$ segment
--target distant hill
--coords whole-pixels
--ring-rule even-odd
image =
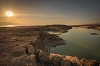
[[[100,26],[100,23],[93,23],[91,24],[86,24],[74,25],[70,25],[74,27],[83,26]]]
[[[16,23],[8,22],[0,22],[0,26],[7,25],[18,25]]]

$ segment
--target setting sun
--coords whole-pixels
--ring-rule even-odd
[[[15,15],[13,13],[12,11],[7,11],[6,14],[6,16],[10,17]]]

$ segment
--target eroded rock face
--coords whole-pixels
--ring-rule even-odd
[[[60,66],[61,64],[62,58],[59,56],[53,56],[51,59],[52,62],[54,66]]]
[[[19,46],[23,47],[24,48],[25,48],[29,45],[31,45],[31,42],[20,42]]]
[[[70,56],[66,56],[65,59],[71,61],[73,66],[82,66],[80,61],[76,56],[74,57]]]
[[[47,30],[49,29],[45,29],[42,27],[43,30],[40,29],[42,28],[37,27],[33,28],[35,27],[19,27],[15,28],[4,28],[0,29],[0,66],[99,66],[100,64],[95,61],[91,60],[87,60],[87,59],[80,60],[76,57],[68,56],[64,56],[57,54],[50,54],[50,47],[60,45],[64,43],[65,43],[63,39],[62,40],[59,36],[55,35],[52,35],[48,33],[45,32],[41,33],[39,32],[42,31]],[[62,30],[66,27],[64,27],[59,30],[59,25],[58,28],[56,27],[53,27],[56,29],[57,28],[58,31],[64,31]],[[49,30],[51,30],[50,28]],[[67,30],[66,28],[65,30]],[[52,29],[52,26],[51,27]]]
[[[11,66],[25,66],[25,58],[29,55],[24,55],[17,57],[13,58],[11,62]]]
[[[7,53],[4,57],[0,58],[0,66],[11,66],[10,63],[11,65],[11,60],[15,57],[10,56],[12,55],[7,55]]]
[[[81,60],[77,58],[76,56],[75,57],[72,57],[72,56],[63,56],[63,55],[59,55],[59,54],[53,54],[53,53],[50,54],[50,58],[54,60],[51,60],[52,62],[54,62],[60,65],[55,65],[53,64],[54,66],[99,66],[100,65],[100,63],[97,62],[96,60],[82,59]],[[61,62],[59,62],[61,57],[62,58]],[[59,58],[59,59],[56,58]],[[59,61],[58,60],[59,60]],[[57,61],[58,61],[58,62]],[[58,63],[59,62],[59,63]]]
[[[28,56],[25,58],[25,65],[28,66],[37,66],[36,62],[35,55],[32,54]]]
[[[11,62],[11,65],[9,66],[37,66],[35,58],[35,55],[31,54],[32,55],[24,55],[17,57],[13,58]]]
[[[10,54],[15,57],[22,56],[20,55],[25,55],[26,54],[25,49],[25,48],[18,46],[11,48],[11,51],[7,54]]]
[[[36,60],[39,65],[37,66],[42,66],[40,65],[45,66],[50,66],[50,59],[48,54],[47,53],[43,53],[45,52],[40,49],[37,49],[36,54],[35,52],[36,58]]]
[[[34,54],[35,49],[34,48],[32,45],[28,45],[27,47],[28,51],[28,54]]]
[[[100,62],[99,64],[96,60],[91,60],[83,58],[83,59],[80,60],[83,66],[100,66]]]
[[[64,45],[65,43],[65,41],[61,38],[58,36],[54,34],[50,34],[46,32],[41,32],[37,38],[37,41],[34,43],[37,45],[34,46],[36,50],[38,49],[42,49],[45,53],[49,53],[50,51],[50,47],[53,47],[59,45]]]
[[[65,60],[63,59],[61,62],[61,66],[71,66],[71,61]]]
[[[76,57],[69,56],[65,56],[57,54],[55,54],[51,53],[49,56],[40,49],[39,50],[38,48],[37,53],[36,55],[32,54],[28,54],[30,55],[26,54],[22,55],[17,57],[16,55],[16,57],[11,55],[12,54],[8,55],[7,55],[0,59],[0,66],[99,66],[100,64],[100,63],[96,63],[98,62],[94,60],[82,59],[80,60]]]

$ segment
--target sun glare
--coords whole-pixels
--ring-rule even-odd
[[[12,11],[7,11],[6,14],[6,16],[10,17],[15,15],[13,13]]]

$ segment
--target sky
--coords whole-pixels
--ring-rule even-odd
[[[12,24],[29,25],[38,25],[55,24],[61,24],[72,25],[83,24],[100,23],[100,0],[0,0],[0,20],[1,24],[5,24],[4,23],[8,24]],[[5,12],[11,10],[14,14],[14,16],[10,17],[5,16]]]

